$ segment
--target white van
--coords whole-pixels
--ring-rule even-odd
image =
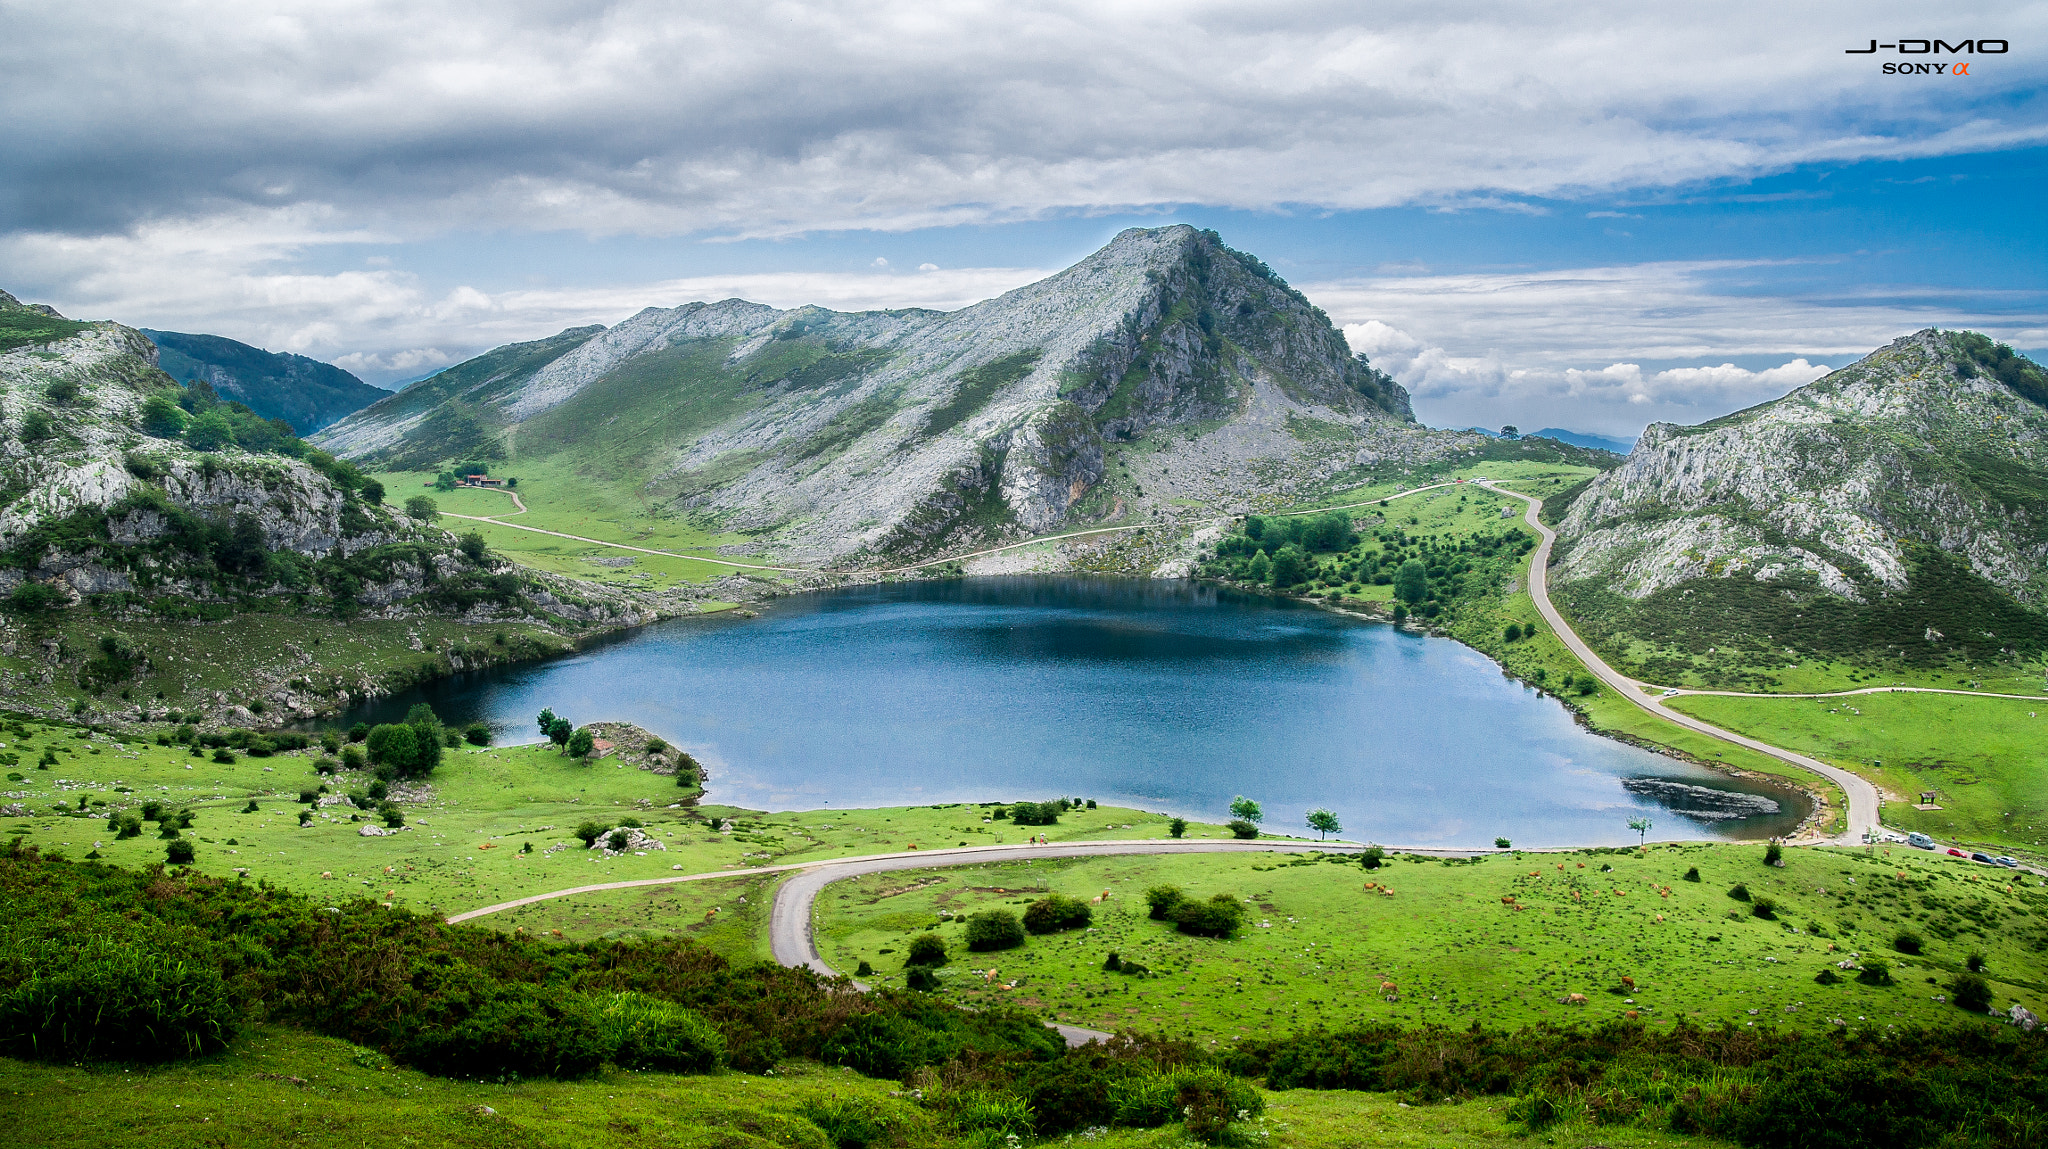
[[[1930,850],[1934,849],[1935,843],[1927,834],[1915,832],[1909,834],[1906,843],[1915,848]]]

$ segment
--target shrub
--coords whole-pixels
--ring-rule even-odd
[[[1255,1116],[1264,1111],[1263,1101],[1253,1084],[1211,1065],[1148,1075],[1114,1083],[1109,1089],[1118,1125],[1157,1127],[1179,1120],[1186,1123],[1190,1135],[1211,1142],[1223,1133],[1223,1127],[1239,1113]]]
[[[577,826],[573,832],[574,836],[582,841],[587,848],[595,843],[596,839],[605,833],[608,827],[597,822],[591,821],[585,821]]]
[[[423,495],[415,495],[406,500],[404,506],[405,513],[414,520],[431,521],[438,516],[438,504],[433,498]]]
[[[1752,915],[1761,919],[1771,920],[1775,918],[1775,911],[1776,905],[1774,899],[1766,896],[1756,896],[1752,903],[1751,908]]]
[[[967,920],[966,941],[970,951],[983,952],[1013,948],[1023,943],[1025,939],[1024,931],[1014,914],[1003,910],[986,910],[973,915]]]
[[[1246,908],[1233,894],[1216,894],[1206,901],[1184,901],[1176,910],[1174,916],[1180,932],[1196,936],[1215,937],[1228,937],[1240,927],[1247,916]]]
[[[658,736],[650,736],[644,745],[643,749],[645,753],[652,754],[662,753],[668,749],[668,745],[664,739]]]
[[[1728,897],[1740,901],[1747,902],[1751,900],[1751,895],[1744,883],[1738,883],[1728,891]]]
[[[1172,920],[1175,911],[1185,899],[1185,895],[1178,887],[1170,885],[1162,885],[1148,888],[1143,897],[1150,910],[1150,918],[1154,920]]]
[[[865,959],[861,959],[858,963],[855,972],[855,976],[860,977],[872,976],[874,971],[870,963]]]
[[[717,1069],[725,1057],[724,1037],[697,1013],[674,1003],[634,992],[625,992],[612,995],[600,1008],[598,1016],[605,1046],[611,1050],[611,1059],[621,1067],[683,1073],[706,1073]]]
[[[468,725],[463,732],[463,737],[469,744],[480,747],[490,745],[492,736],[489,726],[481,722],[476,722]]]
[[[404,812],[395,802],[387,801],[380,802],[377,808],[377,812],[383,819],[387,827],[394,828],[402,827],[405,823]]]
[[[167,840],[179,839],[180,834],[174,819],[165,819],[159,823],[160,828],[159,835],[160,839]]]
[[[1360,858],[1363,868],[1367,870],[1376,870],[1381,866],[1386,855],[1384,850],[1377,846],[1371,846],[1361,853]]]
[[[1499,849],[1511,849],[1511,839],[1504,837],[1497,837],[1494,841],[1495,847]]]
[[[163,802],[152,799],[144,802],[140,809],[143,820],[148,821],[156,821],[160,819],[164,810]]]
[[[1917,955],[1921,953],[1924,945],[1923,939],[1916,933],[1910,930],[1902,930],[1895,935],[1892,943],[1895,950],[1901,953],[1911,955]]]
[[[298,803],[310,805],[316,803],[321,795],[317,789],[302,788],[298,794]]]
[[[74,940],[37,940],[9,956],[28,975],[0,998],[0,1049],[14,1056],[73,1062],[107,1056],[155,1062],[210,1053],[226,1047],[235,1035],[241,1010],[219,972],[203,961],[145,948],[130,940],[101,936],[87,936]]]
[[[1814,979],[1816,983],[1823,985],[1834,985],[1839,983],[1843,980],[1833,967],[1823,967]]]
[[[334,731],[323,731],[319,738],[319,744],[324,752],[328,755],[334,755],[339,753],[343,742],[342,736]]]
[[[1237,839],[1256,839],[1260,833],[1257,825],[1245,819],[1235,819],[1226,824]]]
[[[225,748],[215,749],[212,755],[212,760],[217,763],[226,764],[233,764],[238,760],[236,755],[231,751]]]
[[[918,965],[909,967],[905,976],[905,984],[908,989],[921,992],[934,992],[941,986],[939,980],[930,967]]]
[[[368,765],[367,754],[360,745],[349,745],[342,750],[341,757],[341,763],[343,767],[351,771],[361,771]]]
[[[133,812],[121,814],[110,820],[109,828],[115,830],[117,839],[124,839],[137,837],[141,834],[142,819]]]
[[[1702,881],[1697,866],[1690,867],[1681,879],[1689,882],[1698,883]]]
[[[1009,816],[1018,825],[1040,826],[1057,824],[1061,808],[1058,802],[1022,802],[1010,807]]]
[[[166,847],[166,863],[172,865],[191,865],[195,857],[195,849],[191,841],[180,838],[169,843]],[[169,829],[170,834],[176,834],[175,829]]]
[[[1856,981],[1866,984],[1880,986],[1890,986],[1893,982],[1888,963],[1879,959],[1867,959],[1862,962]]]
[[[907,1138],[905,1126],[924,1123],[920,1112],[901,1103],[859,1096],[842,1098],[835,1095],[829,1099],[809,1101],[799,1110],[802,1116],[822,1131],[837,1149],[865,1149],[927,1142],[928,1137]],[[775,1144],[795,1145],[800,1143],[796,1137],[776,1139]]]
[[[622,828],[613,830],[606,838],[606,846],[609,851],[620,852],[628,848],[630,837],[627,831]]]
[[[247,803],[239,812],[246,814],[259,812],[260,809],[256,800],[252,797]]]
[[[1992,991],[1986,979],[1973,973],[1963,973],[1954,977],[1948,984],[1952,1003],[1959,1007],[1974,1013],[1985,1013],[1991,1007]]]
[[[916,935],[909,944],[906,965],[914,967],[945,965],[948,959],[943,938],[934,933],[927,932]]]
[[[1188,827],[1187,819],[1176,817],[1169,822],[1168,829],[1170,838],[1179,839],[1184,837]]]
[[[494,1078],[506,1075],[576,1077],[594,1071],[614,1051],[608,1046],[598,1010],[585,996],[525,983],[479,981],[473,993],[429,999],[429,1008],[399,1021],[389,1047],[394,1056],[428,1072],[445,1076]]]
[[[1092,910],[1088,903],[1065,895],[1053,894],[1029,904],[1023,916],[1023,927],[1032,934],[1044,934],[1086,926],[1092,920]]]
[[[1982,973],[1986,966],[1986,956],[1980,952],[1972,952],[1966,957],[1965,964],[1967,970],[1972,973]]]

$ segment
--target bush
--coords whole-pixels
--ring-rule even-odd
[[[614,993],[599,1009],[599,1023],[612,1060],[620,1067],[682,1073],[708,1073],[718,1068],[725,1058],[725,1039],[697,1013],[674,1003],[633,992]]]
[[[238,760],[236,755],[231,751],[225,748],[215,749],[211,757],[214,762],[224,764],[233,764]]]
[[[472,994],[433,998],[428,1009],[400,1021],[389,1047],[394,1056],[420,1069],[443,1076],[496,1078],[508,1075],[574,1077],[594,1072],[612,1053],[599,1011],[587,997],[522,982],[480,982]]]
[[[658,736],[649,736],[643,747],[643,751],[648,754],[657,754],[668,750],[668,743],[662,738]]]
[[[1911,955],[1917,955],[1921,953],[1924,945],[1923,939],[1916,933],[1910,930],[1902,930],[1895,935],[1892,943],[1895,950],[1901,953]]]
[[[1751,910],[1753,916],[1762,919],[1771,920],[1775,918],[1775,900],[1766,896],[1758,896],[1752,901]]]
[[[905,976],[905,984],[908,989],[921,992],[935,992],[940,986],[940,981],[930,967],[918,965],[909,967]]]
[[[1833,967],[1823,967],[1813,980],[1817,983],[1823,985],[1834,985],[1839,983],[1843,980]]]
[[[1170,838],[1179,839],[1184,837],[1188,827],[1187,821],[1183,818],[1176,817],[1169,822],[1168,829]]]
[[[1150,910],[1149,916],[1153,920],[1172,920],[1175,912],[1185,899],[1185,895],[1178,887],[1171,885],[1162,885],[1148,888],[1143,897]]]
[[[387,800],[380,803],[377,808],[377,812],[389,828],[399,828],[405,824],[404,812],[396,803]]]
[[[1698,883],[1702,881],[1697,866],[1690,867],[1681,879],[1689,882]]]
[[[1866,959],[1862,963],[1856,980],[1861,983],[1879,986],[1890,986],[1893,982],[1888,963],[1879,959]]]
[[[1980,952],[1972,952],[1966,957],[1965,966],[1970,973],[1982,973],[1986,966],[1986,956]]]
[[[613,852],[621,852],[627,849],[630,843],[630,837],[626,829],[615,829],[607,835],[605,840],[607,849]]]
[[[1237,839],[1256,839],[1260,833],[1257,825],[1245,819],[1235,819],[1226,824]]]
[[[195,848],[190,840],[179,838],[166,845],[166,863],[172,865],[191,865],[195,858]],[[175,835],[178,831],[167,827],[168,833]]]
[[[128,940],[88,935],[77,940],[37,940],[10,955],[10,961],[28,975],[0,998],[0,1050],[14,1056],[71,1062],[103,1057],[155,1061],[200,1055],[225,1048],[236,1033],[241,1010],[219,972],[202,961],[144,948]]]
[[[1747,902],[1751,900],[1751,895],[1744,883],[1738,883],[1728,891],[1728,897],[1740,901]]]
[[[109,828],[115,830],[117,839],[124,839],[137,837],[141,834],[142,819],[133,812],[127,812],[110,819]]]
[[[1263,1099],[1251,1083],[1212,1065],[1143,1076],[1111,1084],[1109,1089],[1117,1124],[1152,1128],[1183,1120],[1190,1135],[1205,1141],[1214,1141],[1240,1112],[1254,1117],[1264,1111]]]
[[[320,794],[318,789],[303,788],[298,792],[298,803],[310,805],[315,803],[319,800]]]
[[[593,846],[598,837],[604,834],[609,827],[595,821],[585,821],[577,826],[573,832],[574,836],[583,842],[586,847]]]
[[[1782,846],[1774,842],[1767,845],[1764,858],[1765,864],[1775,866],[1779,865],[1782,860]]]
[[[476,722],[468,725],[463,732],[463,737],[469,744],[480,747],[490,745],[492,737],[490,728],[482,722]]]
[[[1992,991],[1986,979],[1973,973],[1962,973],[1950,980],[1948,986],[1953,1004],[1972,1013],[1984,1013],[1991,1007]]]
[[[351,771],[359,771],[365,769],[368,764],[367,756],[363,748],[358,745],[349,745],[342,750],[341,757],[341,763],[344,768]]]
[[[1025,939],[1024,931],[1014,914],[1003,910],[987,910],[972,915],[968,920],[965,940],[970,951],[984,952],[1013,948],[1023,943]]]
[[[1242,925],[1248,914],[1243,904],[1233,894],[1216,894],[1206,901],[1184,901],[1175,911],[1174,916],[1180,932],[1196,936],[1213,937],[1228,937]]]
[[[1016,804],[1009,808],[1009,817],[1018,825],[1043,826],[1056,824],[1061,810],[1058,802],[1024,802]]]
[[[438,504],[433,498],[423,495],[416,495],[407,499],[404,505],[405,513],[411,518],[422,521],[431,521],[438,516]]]
[[[594,735],[588,728],[575,730],[567,741],[566,748],[569,756],[580,759],[586,758],[592,753],[596,739]]]
[[[1088,903],[1065,895],[1054,894],[1031,903],[1023,915],[1023,927],[1032,934],[1044,934],[1086,926],[1092,920],[1092,910]]]
[[[921,966],[937,966],[946,964],[948,959],[943,938],[935,933],[927,932],[916,935],[909,944],[906,965],[914,967]]]
[[[1497,849],[1512,849],[1511,840],[1505,837],[1498,837],[1494,840],[1494,844]]]
[[[1370,846],[1360,854],[1360,858],[1363,868],[1367,870],[1376,870],[1382,865],[1386,855],[1384,850],[1377,846]]]

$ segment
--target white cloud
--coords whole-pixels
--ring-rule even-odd
[[[1152,205],[1351,209],[1415,203],[1450,210],[1538,211],[1523,199],[1737,177],[1796,163],[1993,149],[2048,140],[2030,95],[2048,69],[2039,53],[2003,56],[1968,83],[1903,84],[1839,50],[1855,28],[1922,19],[1926,8],[1896,0],[1849,9],[1748,0],[1712,5],[1644,5],[1627,0],[1458,6],[1407,0],[1371,6],[1247,6],[1215,0],[1053,0],[1028,6],[881,1],[702,6],[651,0],[514,0],[487,6],[453,0],[211,0],[102,0],[90,5],[12,5],[0,51],[0,97],[20,129],[0,140],[0,227],[115,232],[145,220],[313,203],[416,235],[455,227],[765,236],[850,228],[907,229]],[[2016,43],[2048,38],[2048,7],[1966,3],[1943,11],[1960,28],[1991,22]]]
[[[1758,264],[1724,261],[1646,264],[1524,273],[1394,277],[1300,285],[1340,325],[1352,346],[1411,390],[1419,418],[1436,425],[1552,426],[1629,436],[1651,421],[1697,422],[1776,397],[1903,335],[1928,326],[1970,326],[2027,347],[2048,342],[2048,324],[1986,322],[1986,293],[1942,292],[1945,303],[1927,303],[1904,289],[1886,297],[1822,298],[1767,294],[1749,281]],[[1770,366],[1738,367],[1737,357]]]

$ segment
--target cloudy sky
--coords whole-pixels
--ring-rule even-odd
[[[1774,396],[1919,326],[1975,326],[2037,353],[2047,347],[2048,3],[1295,3],[655,2],[356,0],[57,5],[1,0],[0,287],[77,316],[227,336],[336,362],[379,384],[411,378],[497,344],[660,306],[737,295],[779,305],[959,307],[1065,267],[1125,226],[1194,222],[1263,257],[1340,322],[1354,345],[1409,386],[1424,421],[1634,433],[1651,419],[1699,420]],[[1901,55],[1918,38],[1999,40],[2007,51]],[[1961,60],[1969,74],[1887,75],[1885,63]]]

